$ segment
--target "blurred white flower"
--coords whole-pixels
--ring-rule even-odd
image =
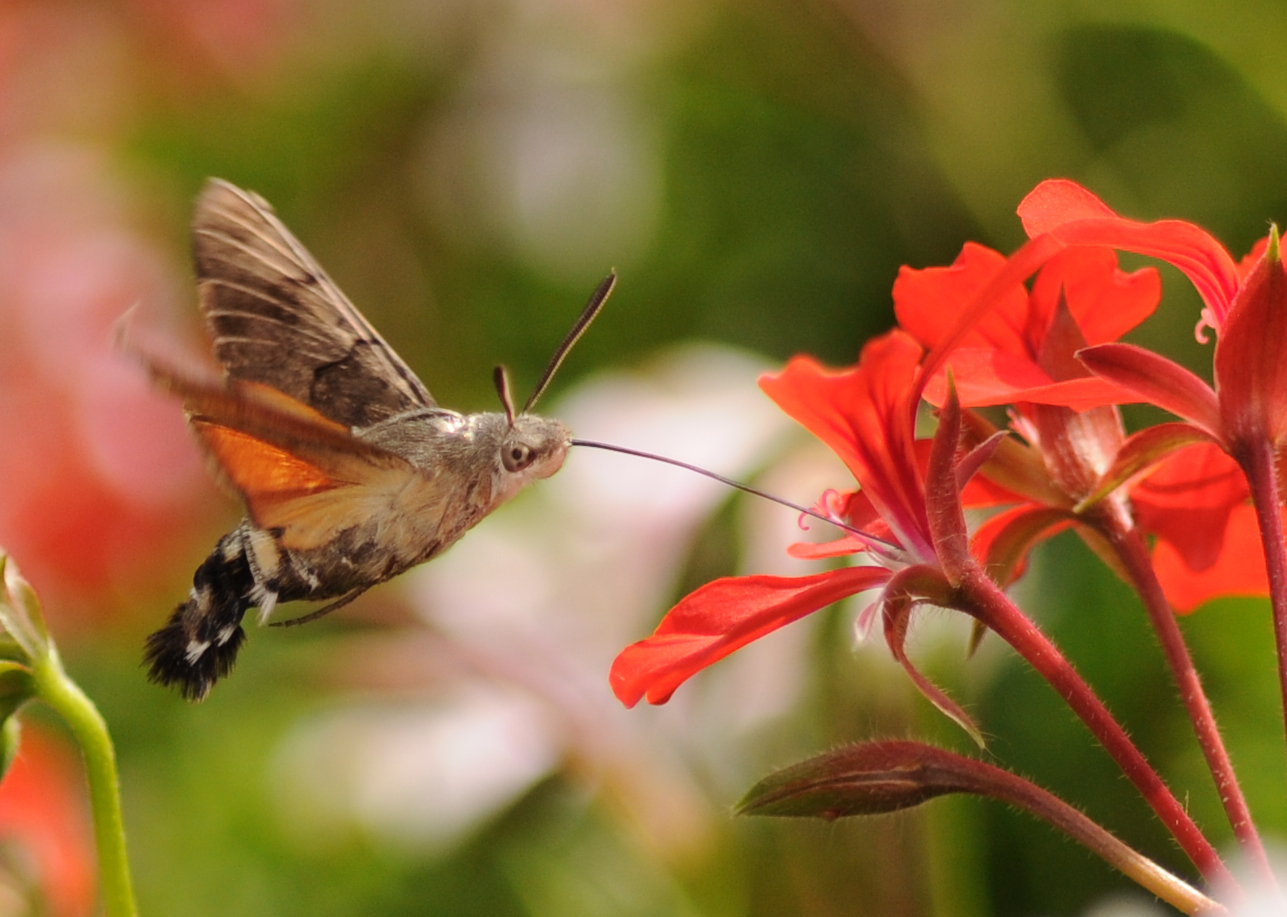
[[[426,671],[438,656],[439,689],[383,702],[370,700],[302,722],[283,750],[279,779],[294,795],[293,811],[356,821],[372,830],[437,846],[479,824],[561,765],[590,782],[653,849],[673,858],[706,844],[711,827],[764,762],[747,759],[750,732],[791,710],[804,684],[808,625],[802,624],[705,672],[666,708],[625,711],[610,693],[606,675],[617,651],[648,633],[675,595],[682,566],[703,523],[730,497],[725,487],[686,471],[625,456],[576,448],[560,474],[493,515],[447,554],[406,577],[415,607],[438,638],[422,662]],[[550,410],[585,438],[661,452],[739,479],[749,477],[783,451],[793,425],[755,386],[761,362],[726,348],[693,345],[670,352],[639,374],[610,373],[591,379]],[[752,509],[746,555],[783,573],[806,569],[781,552],[800,535],[792,511]],[[822,480],[815,461],[843,476],[835,459],[811,450],[791,457],[797,488]],[[813,491],[788,495],[810,502]],[[394,668],[391,646],[384,665]]]

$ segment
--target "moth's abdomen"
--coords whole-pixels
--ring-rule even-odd
[[[149,681],[177,689],[188,700],[198,701],[204,698],[215,681],[229,673],[246,635],[240,625],[246,609],[261,602],[262,594],[244,547],[243,531],[241,527],[223,537],[194,574],[192,590],[187,601],[178,606],[165,626],[147,638],[144,661],[149,669]]]

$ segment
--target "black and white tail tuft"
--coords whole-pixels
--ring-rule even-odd
[[[150,680],[161,685],[172,686],[190,701],[202,701],[216,680],[230,673],[245,635],[240,625],[246,609],[260,603],[258,590],[239,529],[224,536],[194,574],[193,586],[188,600],[177,607],[166,625],[148,637],[144,659]]]

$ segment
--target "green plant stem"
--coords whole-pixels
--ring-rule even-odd
[[[37,684],[39,696],[65,720],[80,746],[86,765],[95,836],[104,917],[137,917],[126,846],[114,749],[106,724],[93,702],[67,675],[54,648],[50,647],[48,654],[34,663],[32,673]]]

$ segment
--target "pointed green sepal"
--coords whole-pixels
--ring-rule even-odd
[[[40,602],[34,590],[21,574],[16,564],[0,549],[0,582],[4,582],[0,594],[0,626],[19,647],[26,656],[25,662],[43,658],[49,654],[49,635],[44,623]]]

